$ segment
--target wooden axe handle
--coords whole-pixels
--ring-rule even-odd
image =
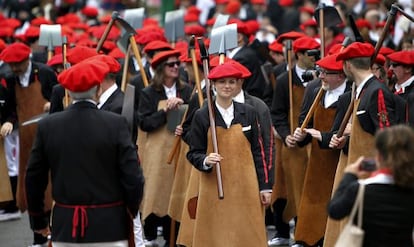
[[[115,20],[113,17],[109,22],[104,31],[104,32],[102,36],[98,42],[96,49],[96,51],[98,54],[101,49],[103,45],[103,44],[107,38],[114,24]]]
[[[192,65],[194,70],[196,89],[197,87],[197,92],[199,104],[200,108],[201,107],[203,103],[203,98],[199,73],[197,61],[195,51],[194,49],[191,49],[190,52],[192,60]]]
[[[133,36],[131,36],[129,41],[134,55],[136,59],[140,69],[140,73],[143,80],[144,87],[147,87],[149,83],[148,84],[148,79],[146,75],[144,67],[142,63],[142,61],[139,50],[138,49],[137,45]]]
[[[321,87],[318,92],[312,104],[310,109],[307,114],[304,121],[299,129],[303,132],[304,129],[308,124],[316,109],[317,105],[321,98],[323,94],[324,90],[322,86]]]
[[[121,85],[121,91],[124,92],[125,92],[127,83],[128,76],[129,62],[130,57],[129,56],[131,48],[131,46],[129,43],[127,50],[126,55],[125,53],[125,58],[123,70]]]

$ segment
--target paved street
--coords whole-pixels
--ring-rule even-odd
[[[27,213],[23,214],[21,219],[17,220],[4,222],[0,222],[0,247],[26,247],[32,244],[33,236],[32,232],[29,226],[29,221]],[[158,242],[159,246],[163,246],[164,242],[160,237]],[[269,238],[273,236],[274,232],[269,230],[268,234]]]

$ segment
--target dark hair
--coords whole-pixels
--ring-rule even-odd
[[[409,126],[403,125],[397,125],[377,132],[375,142],[376,149],[383,158],[383,162],[382,166],[391,169],[396,185],[407,188],[414,188],[414,131]]]
[[[167,60],[166,60],[162,62],[156,67],[154,72],[155,72],[154,76],[151,81],[151,85],[156,91],[160,91],[163,90],[163,84],[165,80],[164,68]],[[178,76],[175,80],[177,90],[178,89],[180,89],[184,87],[184,82],[181,82],[181,81]]]

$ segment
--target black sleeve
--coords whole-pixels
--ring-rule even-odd
[[[277,79],[277,83],[275,88],[272,102],[271,113],[272,121],[274,126],[278,133],[281,137],[284,143],[286,137],[290,134],[289,119],[288,121],[289,101],[289,94],[288,83],[286,79],[288,73],[284,73]]]
[[[345,217],[350,214],[356,198],[359,186],[358,179],[354,174],[349,173],[345,173],[343,178],[340,184],[328,206],[328,213],[331,218],[339,220]]]
[[[58,83],[56,75],[52,69],[46,66],[41,66],[43,67],[40,67],[39,75],[39,79],[41,83],[42,87],[41,89],[42,93],[42,96],[48,101],[50,101],[51,100],[52,88]]]
[[[26,172],[25,182],[27,198],[28,210],[30,217],[30,222],[32,230],[38,230],[46,228],[48,225],[48,217],[44,211],[44,193],[48,184],[48,180],[49,168],[45,152],[44,147],[43,133],[45,132],[44,125],[40,123],[37,129],[35,140],[33,145]]]
[[[58,84],[53,87],[50,100],[50,108],[49,113],[53,113],[62,111],[64,110],[63,103],[65,92],[64,88],[59,84]]]
[[[148,91],[144,89],[141,93],[138,111],[138,115],[140,128],[144,131],[149,132],[153,131],[157,129],[166,124],[167,119],[166,118],[166,112],[157,109],[159,103],[154,99],[154,95],[151,95]]]
[[[194,94],[193,97],[191,97],[188,107],[186,118],[182,126],[183,130],[183,133],[181,137],[182,137],[183,141],[190,145],[191,135],[191,126],[194,115],[196,111],[196,110],[200,108],[199,105],[198,98],[197,94]]]

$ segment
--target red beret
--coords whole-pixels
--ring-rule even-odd
[[[217,19],[213,17],[213,18],[208,19],[206,22],[206,26],[211,27],[213,26],[216,20]]]
[[[117,47],[113,49],[108,55],[114,57],[116,59],[124,58],[125,56],[125,54]]]
[[[159,24],[158,20],[157,20],[153,18],[145,18],[143,21],[143,26],[158,26]]]
[[[400,64],[407,65],[411,66],[414,65],[414,51],[409,51],[403,50],[405,51],[401,51],[395,52],[387,56],[390,60],[391,61]]]
[[[381,47],[379,51],[379,54],[381,54],[385,56],[386,56],[395,52],[394,50],[388,47]]]
[[[134,36],[136,43],[144,46],[152,41],[156,40],[165,41],[165,42],[167,41],[164,35],[161,33],[157,31],[152,31],[154,32],[148,32],[141,35],[136,35]]]
[[[320,44],[313,38],[307,36],[296,39],[293,43],[293,51],[296,53],[302,51],[310,50],[314,49],[318,49],[320,46]]]
[[[69,13],[65,15],[57,18],[56,23],[59,24],[77,23],[81,22],[81,20],[79,16],[73,13]]]
[[[238,1],[233,0],[231,1],[227,4],[226,9],[225,8],[226,13],[231,15],[235,14],[239,12],[241,7],[241,3]]]
[[[175,50],[178,50],[180,52],[180,56],[182,56],[182,54],[187,54],[188,52],[188,48],[189,46],[187,41],[181,40],[177,42],[176,42],[175,46]]]
[[[218,56],[213,56],[210,60],[209,64],[211,69],[212,68],[213,68],[219,65],[219,61],[220,57]],[[230,62],[228,61],[233,61],[233,59],[226,57],[225,56],[224,63]]]
[[[200,25],[190,25],[185,27],[185,34],[187,35],[204,36],[205,32],[206,32],[205,28]]]
[[[279,5],[282,7],[288,7],[293,6],[294,3],[293,0],[279,0]]]
[[[251,73],[248,68],[247,68],[243,65],[237,61],[227,57],[225,57],[224,62],[225,63],[230,63],[235,65],[239,70],[242,74],[240,78],[247,78],[251,76]],[[214,56],[210,61],[210,67],[213,68],[219,65],[219,56]]]
[[[193,5],[192,5],[188,7],[186,11],[187,11],[187,14],[191,13],[192,14],[199,15],[201,14],[201,10],[195,6]]]
[[[378,54],[375,60],[375,63],[380,64],[382,66],[384,65],[386,60],[384,56],[385,55],[379,54]]]
[[[36,26],[40,26],[42,24],[48,24],[48,25],[52,24],[52,22],[43,17],[38,17],[33,19],[32,19],[30,23],[32,24],[30,25]]]
[[[72,65],[79,63],[88,58],[93,56],[98,55],[98,54],[95,49],[84,46],[76,46],[76,47],[69,49],[67,53],[67,61]]]
[[[279,43],[276,41],[272,42],[269,46],[269,50],[280,53],[283,53],[283,45]]]
[[[11,28],[3,26],[3,27],[0,28],[0,37],[3,38],[12,37],[14,32],[15,31]]]
[[[102,16],[100,19],[100,22],[104,24],[108,24],[112,18],[112,16],[110,15],[104,15],[106,16]]]
[[[27,30],[26,28],[25,34],[24,34],[26,38],[39,38],[40,32],[40,28],[36,26],[30,26]]]
[[[88,17],[94,17],[98,16],[98,9],[94,7],[88,6],[87,6],[83,8],[82,7],[81,12],[82,14]]]
[[[209,79],[211,80],[215,80],[223,78],[227,78],[231,77],[234,78],[238,78],[238,79],[242,78],[242,72],[241,72],[239,67],[237,67],[234,63],[230,63],[228,62],[220,65],[218,65],[211,70],[208,76]]]
[[[256,20],[249,20],[245,22],[245,25],[247,29],[247,32],[251,35],[257,34],[256,33],[260,28],[260,23]]]
[[[6,47],[0,54],[0,60],[4,61],[6,63],[17,63],[29,58],[31,51],[30,47],[24,44],[19,42],[20,43],[14,43]]]
[[[89,58],[85,60],[85,62],[96,61],[101,61],[105,63],[109,66],[109,73],[118,73],[121,67],[119,63],[114,57],[107,55],[100,54],[102,55],[97,55]]]
[[[217,4],[227,4],[231,1],[229,0],[215,0],[217,6]]]
[[[197,62],[197,64],[201,65],[202,63],[201,58],[200,51],[199,49],[195,49],[195,55]],[[192,59],[190,55],[186,54],[188,55],[186,57],[182,57],[181,61],[187,63],[192,63]]]
[[[380,4],[381,1],[379,0],[365,0],[365,3],[368,4]]]
[[[304,37],[305,35],[304,33],[293,31],[289,31],[291,32],[287,32],[282,34],[278,36],[277,41],[277,42],[282,43],[286,39],[295,40],[301,37]]]
[[[63,67],[63,58],[62,53],[61,53],[54,55],[47,63],[48,66],[62,65]]]
[[[98,39],[100,39],[102,36],[106,28],[106,25],[101,25],[103,26],[95,27],[91,27],[89,30],[89,31],[92,35],[94,37]],[[115,40],[119,38],[120,33],[119,29],[115,28],[111,28],[111,29],[107,37],[108,40]]]
[[[250,2],[251,4],[264,5],[266,4],[266,1],[264,0],[251,0]]]
[[[230,19],[228,22],[228,24],[235,24],[233,23],[237,24],[237,32],[240,33],[244,34],[248,36],[250,35],[249,31],[244,22],[238,19]]]
[[[369,43],[354,42],[348,46],[340,52],[337,58],[337,60],[345,60],[358,57],[370,57],[374,54],[375,50],[373,46]]]
[[[7,18],[9,19],[4,19],[0,21],[0,27],[8,27],[14,30],[15,28],[16,30],[16,28],[21,26],[21,21],[17,19],[13,18]]]
[[[198,22],[199,20],[199,16],[193,13],[187,13],[184,17],[184,21],[185,23],[192,22]]]
[[[79,63],[64,71],[58,76],[58,80],[61,85],[65,88],[73,92],[84,92],[90,89],[95,86],[100,85],[105,77],[109,71],[109,66],[105,63],[100,61],[93,60],[89,61],[86,61]]]
[[[179,57],[181,54],[179,50],[171,50],[169,51],[162,51],[156,54],[153,59],[151,63],[151,67],[155,69],[158,65],[165,61],[170,57]]]
[[[337,61],[336,58],[339,55],[337,54],[332,54],[334,55],[329,55],[323,58],[315,63],[324,69],[332,71],[342,71],[343,69],[343,61]]]
[[[333,45],[332,46],[329,50],[328,53],[328,55],[336,54],[340,52],[342,48],[342,44],[338,43]]]
[[[154,40],[145,45],[143,49],[144,52],[147,52],[161,50],[173,50],[172,46],[167,42],[165,41],[158,40]]]
[[[300,7],[299,10],[300,12],[304,12],[308,13],[313,16],[314,14],[314,9],[310,7],[304,6]]]
[[[68,25],[70,28],[75,30],[76,29],[80,30],[78,29],[80,29],[85,31],[89,29],[89,25],[85,23],[69,23]]]
[[[77,43],[77,46],[87,47],[92,48],[96,48],[97,46],[97,42],[94,41],[88,38],[81,38],[83,39],[79,39]]]
[[[300,25],[301,30],[303,30],[304,31],[306,27],[318,27],[318,25],[315,19],[310,19],[304,22]]]
[[[6,44],[1,38],[0,41],[0,53],[6,48]]]
[[[371,24],[365,19],[357,19],[355,23],[358,29],[366,28],[371,29]]]

